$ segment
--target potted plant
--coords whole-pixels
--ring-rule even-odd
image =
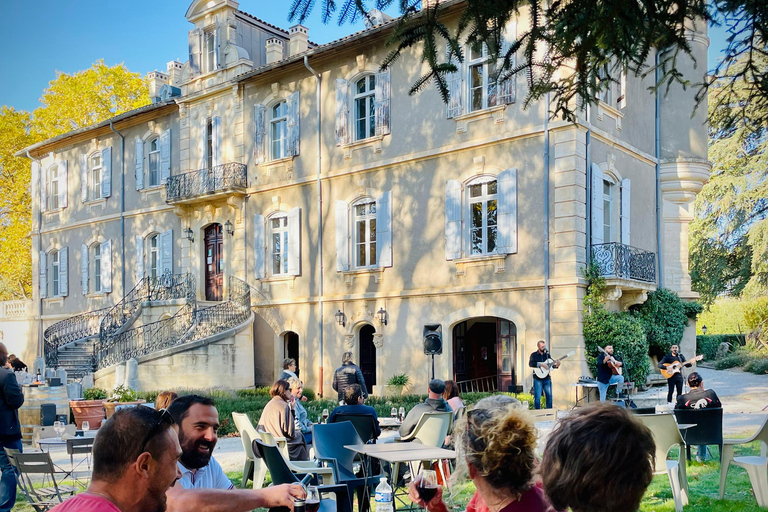
[[[120,385],[114,389],[108,401],[104,402],[104,407],[107,419],[109,418],[114,414],[115,410],[118,405],[137,405],[146,403],[146,400],[142,399],[137,399],[137,392],[126,386]]]
[[[404,373],[395,374],[388,380],[387,385],[388,394],[394,396],[402,396],[403,392],[408,388],[410,381],[410,377]]]
[[[105,417],[104,407],[103,404],[108,395],[106,390],[99,388],[89,388],[83,391],[83,400],[71,400],[69,404],[71,410],[72,410],[77,428],[82,428],[82,421],[88,421],[91,429],[96,429],[100,427],[102,421]]]

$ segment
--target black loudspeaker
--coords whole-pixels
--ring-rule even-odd
[[[45,403],[40,406],[41,415],[40,424],[43,426],[52,426],[54,422],[58,420],[56,413],[56,405],[51,403]]]
[[[440,324],[425,324],[424,329],[423,340],[424,354],[429,355],[438,355],[442,354],[442,329]]]

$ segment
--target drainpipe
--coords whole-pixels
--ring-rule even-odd
[[[654,148],[656,161],[655,165],[656,195],[657,260],[658,262],[658,287],[663,289],[664,285],[662,262],[662,250],[661,246],[662,240],[661,231],[662,227],[661,216],[660,160],[660,119],[661,99],[658,88],[660,76],[659,62],[660,60],[660,51],[657,50],[655,58],[656,69],[655,70],[655,78],[657,87],[655,93],[655,144]]]
[[[323,384],[324,380],[323,369],[324,346],[323,329],[323,232],[322,205],[321,162],[322,136],[321,125],[321,75],[314,70],[309,64],[306,54],[304,57],[304,65],[308,70],[316,79],[317,125],[317,174],[316,178],[317,188],[318,241],[318,261],[319,283],[318,292],[319,298],[318,302],[319,314],[318,324],[319,332],[319,396],[323,397]]]
[[[587,214],[586,225],[586,263],[588,267],[591,263],[591,231],[592,209],[592,203],[591,199],[592,193],[592,174],[591,151],[591,110],[589,102],[586,107],[586,120],[587,124],[586,143],[586,210]]]
[[[125,168],[125,140],[123,135],[114,129],[112,120],[109,125],[112,132],[118,135],[121,139],[121,194],[120,209],[121,232],[121,293],[124,297],[126,293],[125,252]]]
[[[546,107],[544,125],[544,224],[545,222],[544,231],[545,235],[544,246],[544,285],[545,341],[548,348],[550,345],[550,291],[548,282],[550,274],[549,262],[550,258],[550,206],[549,202],[550,196],[550,134],[549,119],[550,93],[546,92]]]
[[[39,295],[38,341],[37,357],[44,357],[43,334],[43,324],[42,320],[43,310],[43,298]],[[42,218],[42,205],[39,205],[38,209],[37,224],[37,239],[38,256],[42,250],[41,230]],[[31,156],[30,152],[27,149],[26,155],[29,159],[38,164],[39,168],[38,173],[38,190],[41,190],[44,185],[42,165],[40,161]],[[38,270],[38,279],[39,277],[39,268]],[[38,198],[40,197],[38,193]]]

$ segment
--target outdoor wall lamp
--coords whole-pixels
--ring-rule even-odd
[[[387,314],[386,309],[385,311],[383,307],[377,312],[378,317],[380,321],[383,325],[387,325]]]
[[[339,309],[335,315],[337,322],[337,323],[343,327],[345,327],[345,317],[344,313],[340,310]]]
[[[234,234],[234,226],[228,219],[225,224],[225,229],[227,233],[231,236],[235,235]]]
[[[703,325],[702,327],[702,331],[703,335],[706,335],[707,333],[707,329],[706,325]]]
[[[185,230],[186,239],[192,243],[194,243],[194,234],[190,227]]]

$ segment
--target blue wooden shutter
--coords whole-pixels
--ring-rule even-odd
[[[603,173],[597,164],[592,163],[592,177],[591,208],[592,206],[591,219],[592,224],[591,231],[591,241],[592,245],[603,244],[604,221],[603,200]]]
[[[461,231],[462,219],[462,188],[460,182],[453,180],[446,181],[445,196],[445,252],[446,260],[460,259],[462,254],[461,245],[462,235]]]
[[[222,164],[222,146],[221,121],[220,117],[217,116],[212,118],[212,123],[213,139],[212,143],[213,147],[213,165],[214,167],[218,166]]]
[[[345,144],[349,142],[349,82],[343,79],[336,79],[336,134],[337,146]]]
[[[263,163],[266,159],[266,106],[261,104],[256,104],[254,107],[254,159],[256,164]]]
[[[160,140],[160,173],[161,183],[164,184],[170,176],[171,166],[171,130],[167,129],[161,133]]]
[[[287,146],[286,150],[287,156],[298,156],[300,147],[300,103],[299,90],[288,96],[286,101],[287,107]]]
[[[173,230],[164,231],[160,236],[161,244],[161,273],[165,274],[166,272],[173,273]]]
[[[110,146],[102,150],[102,169],[101,192],[102,197],[106,198],[111,196],[112,161],[111,154],[112,156],[112,147]]]
[[[348,241],[349,237],[348,232],[349,228],[348,221],[348,204],[344,201],[335,201],[335,225],[336,231],[335,235],[336,247],[336,268],[337,272],[345,271],[349,270],[349,246]]]
[[[631,211],[631,188],[630,179],[626,178],[621,181],[621,243],[625,245],[631,245],[630,229],[631,225],[631,221],[630,217]]]
[[[379,267],[391,267],[393,255],[392,246],[392,191],[386,191],[376,199],[376,243],[377,261]]]
[[[59,250],[59,296],[64,297],[68,296],[68,248],[64,247]]]
[[[88,199],[88,163],[89,159],[87,154],[82,154],[81,159],[80,179],[81,183],[81,202],[85,203]]]
[[[89,253],[87,244],[81,244],[81,285],[82,295],[85,296],[89,293]]]
[[[43,251],[39,251],[39,292],[41,298],[47,298],[47,254]]]
[[[190,76],[195,76],[201,73],[202,51],[202,42],[201,40],[202,34],[200,29],[195,29],[188,32],[189,50],[189,58]]]
[[[137,138],[135,141],[135,170],[136,190],[140,190],[144,188],[144,169],[143,165],[144,147],[144,143],[143,139]]]
[[[112,241],[111,239],[101,243],[101,290],[106,293],[112,292],[112,253],[111,249],[112,245]]]
[[[497,200],[498,209],[497,212],[497,237],[496,252],[500,254],[512,254],[517,252],[517,169],[512,168],[504,171],[499,174],[497,178],[498,191]]]
[[[388,69],[382,71],[378,71],[375,76],[375,117],[376,135],[384,136],[390,133],[390,127],[391,91],[390,70]]]
[[[259,214],[254,214],[254,275],[255,279],[264,279],[266,276],[266,245],[265,220],[263,215]]]
[[[59,170],[59,208],[66,208],[68,205],[68,162],[69,161],[65,160],[60,163]]]
[[[40,208],[42,212],[47,211],[47,194],[50,181],[50,167],[41,173],[40,180]]]
[[[287,220],[288,240],[287,253],[288,263],[287,274],[296,276],[300,274],[301,241],[300,208],[296,207],[288,211]]]

